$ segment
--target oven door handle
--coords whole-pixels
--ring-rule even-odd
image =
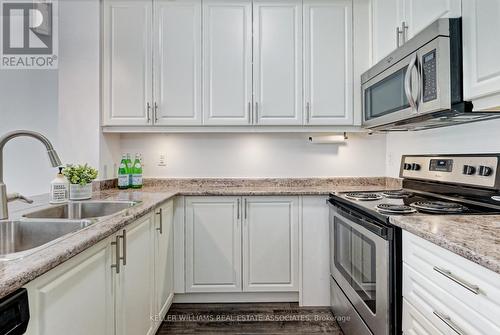
[[[420,77],[418,73],[417,64],[418,60],[416,52],[411,58],[405,75],[404,90],[409,103],[412,108],[412,112],[417,113],[418,111],[418,98],[420,94]],[[417,68],[418,83],[417,84],[417,100],[414,99],[412,89],[412,85],[413,69]]]
[[[373,222],[353,214],[353,212],[341,205],[337,203],[333,204],[329,201],[329,205],[337,209],[340,215],[357,224],[365,228],[380,237],[387,240],[391,238],[390,234],[390,230],[386,227],[377,224]]]

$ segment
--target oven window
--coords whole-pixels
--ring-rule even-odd
[[[364,93],[365,119],[368,120],[398,111],[410,107],[404,89],[404,80],[407,67],[405,67],[382,80],[367,88]]]
[[[337,217],[334,217],[334,265],[372,312],[376,314],[376,248],[375,243],[347,224]]]

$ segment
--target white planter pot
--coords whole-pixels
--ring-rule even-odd
[[[74,184],[70,184],[70,200],[83,200],[90,199],[92,196],[92,184],[91,183],[84,185]]]

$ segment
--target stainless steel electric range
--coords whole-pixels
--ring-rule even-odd
[[[401,229],[390,224],[391,216],[402,215],[483,215],[500,213],[500,154],[478,154],[476,155],[407,155],[402,157],[400,175],[403,180],[402,189],[394,191],[364,192],[331,194],[328,201],[330,206],[330,246],[331,304],[333,313],[339,316],[344,316],[340,325],[346,335],[372,335],[401,334],[401,284],[402,271],[401,248]]]

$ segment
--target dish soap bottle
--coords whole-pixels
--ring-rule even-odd
[[[62,173],[63,168],[59,166],[59,172],[56,177],[51,183],[50,192],[50,204],[58,204],[67,202],[69,197],[69,183],[66,177]]]
[[[131,187],[135,189],[137,189],[142,188],[143,184],[143,171],[142,166],[141,159],[139,154],[136,154],[132,169],[132,183]]]
[[[122,157],[118,171],[118,188],[121,189],[128,189],[130,180],[129,175],[129,171],[127,165],[127,156],[124,154],[122,154]]]

